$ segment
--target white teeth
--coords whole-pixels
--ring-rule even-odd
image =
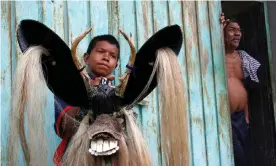
[[[88,150],[89,152],[90,153],[95,156],[103,156],[110,155],[115,153],[119,150],[118,141],[114,140],[108,140],[110,141],[106,140],[100,139],[99,140],[93,141],[91,141],[90,149]]]
[[[108,141],[104,141],[103,146],[103,152],[108,151],[110,149],[109,144],[109,142]]]
[[[114,149],[117,145],[117,141],[110,141],[110,149]]]
[[[112,153],[112,151],[108,151],[108,153],[106,154],[111,155]]]
[[[98,150],[97,149],[97,143],[95,141],[91,141],[91,149],[94,151]]]
[[[109,148],[112,149],[113,149],[113,141],[111,141],[113,140],[109,141]]]
[[[96,154],[94,153],[96,152],[91,149],[89,149],[89,151],[92,155]]]
[[[102,144],[103,144],[103,140],[101,139],[100,139],[96,142]]]
[[[102,141],[101,139],[97,141],[97,152],[102,152],[103,150],[103,139]]]

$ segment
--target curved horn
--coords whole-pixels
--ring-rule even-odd
[[[127,68],[125,72],[119,79],[120,83],[116,88],[117,95],[121,96],[122,97],[123,97],[129,77],[129,75],[131,71],[131,69]],[[133,40],[131,33],[129,38],[124,31],[121,29],[119,29],[120,32],[124,37],[127,41],[129,45],[131,50],[131,54],[130,56],[128,65],[131,66],[133,66],[136,58],[136,51]]]
[[[81,70],[82,66],[78,58],[77,53],[77,47],[80,42],[92,29],[93,28],[90,28],[84,32],[75,39],[72,44],[71,48],[71,52],[73,60],[74,63],[78,70]],[[92,84],[88,74],[86,71],[87,70],[82,70],[80,73],[84,81],[86,89],[87,89],[88,92],[89,90],[93,84]]]
[[[72,57],[75,64],[79,71],[81,69],[82,67],[82,66],[77,56],[76,50],[77,52],[77,47],[79,43],[92,29],[93,28],[90,28],[84,32],[73,41],[71,48]]]

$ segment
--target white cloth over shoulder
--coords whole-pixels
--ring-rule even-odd
[[[249,55],[249,54],[242,50],[238,50],[238,52],[242,60],[242,68],[244,76],[246,79],[249,76],[251,80],[256,82],[259,83],[259,80],[257,75],[257,71],[261,64],[255,59]]]

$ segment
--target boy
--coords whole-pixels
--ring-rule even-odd
[[[93,38],[90,43],[88,47],[87,52],[85,53],[83,58],[88,68],[88,72],[94,84],[98,85],[102,77],[106,77],[107,79],[111,81],[114,79],[114,75],[110,75],[114,70],[117,66],[119,58],[120,48],[118,41],[111,35],[101,35]],[[67,144],[69,140],[74,134],[76,130],[74,119],[78,114],[81,108],[71,106],[67,104],[59,98],[55,96],[55,132],[62,140],[55,153],[54,158],[54,163],[58,165],[66,148]]]

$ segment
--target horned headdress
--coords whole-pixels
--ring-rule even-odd
[[[28,165],[46,165],[45,144],[42,140],[45,135],[43,128],[43,110],[47,97],[46,91],[47,87],[57,96],[70,105],[80,107],[83,114],[79,119],[78,130],[72,138],[62,159],[62,165],[78,166],[87,165],[106,165],[106,158],[113,166],[141,166],[151,165],[150,155],[139,128],[135,122],[135,117],[131,108],[146,97],[158,84],[161,113],[161,133],[162,149],[165,159],[166,165],[181,166],[188,165],[189,161],[188,138],[183,82],[179,64],[177,58],[182,45],[182,29],[177,25],[168,26],[160,30],[147,40],[143,46],[136,52],[133,41],[120,29],[121,34],[125,37],[131,47],[131,56],[125,73],[120,79],[120,84],[115,87],[102,83],[96,86],[92,84],[90,79],[78,60],[76,50],[78,43],[89,33],[90,29],[83,33],[73,42],[71,50],[60,37],[45,25],[33,20],[24,20],[19,24],[17,32],[18,42],[23,54],[19,59],[14,81],[11,132],[9,139],[9,147],[10,165],[16,165],[17,156],[14,152],[18,149],[16,142],[19,138],[24,154],[25,160]],[[28,139],[24,127],[24,119],[25,113],[28,118]]]

